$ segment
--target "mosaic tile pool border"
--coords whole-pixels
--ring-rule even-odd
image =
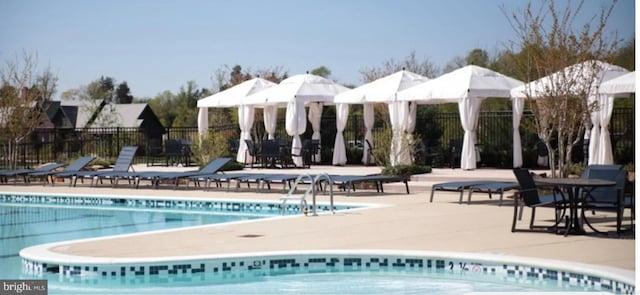
[[[414,270],[437,271],[446,270],[464,275],[469,274],[487,275],[508,282],[531,284],[544,284],[544,279],[550,279],[569,286],[577,286],[592,291],[605,291],[620,294],[635,294],[635,284],[603,275],[586,274],[579,271],[570,271],[552,267],[510,262],[491,261],[476,259],[437,256],[370,254],[348,254],[322,253],[320,254],[301,254],[271,255],[173,260],[167,258],[157,262],[63,263],[51,263],[44,259],[22,258],[22,268],[25,273],[38,276],[48,273],[58,273],[62,279],[87,281],[97,277],[137,279],[141,277],[161,279],[182,279],[196,274],[218,276],[231,280],[241,281],[248,277],[282,274],[331,272],[369,270],[380,271]],[[117,204],[136,207],[155,208],[178,208],[188,210],[209,210],[213,209],[231,212],[263,210],[272,213],[282,211],[279,203],[255,202],[248,201],[176,199],[140,197],[60,195],[12,193],[0,193],[0,201],[19,203],[45,203],[65,205],[105,206]],[[286,211],[299,212],[299,204],[289,204]],[[339,209],[353,209],[361,206],[335,206]],[[318,210],[329,211],[328,204]]]
[[[549,284],[549,280],[557,282],[557,286],[565,286],[578,287],[585,291],[604,291],[619,294],[635,294],[635,286],[622,281],[601,276],[541,266],[535,266],[509,262],[492,261],[464,258],[432,256],[374,254],[307,253],[301,254],[232,257],[149,263],[73,264],[54,264],[22,259],[23,271],[31,275],[39,276],[47,272],[59,273],[60,277],[69,280],[91,281],[98,278],[139,279],[143,277],[159,280],[181,280],[196,275],[210,276],[231,281],[272,275],[362,271],[400,271],[404,270],[434,272],[445,271],[465,277],[476,276],[488,276],[493,280],[534,286]]]
[[[73,195],[55,195],[28,193],[8,193],[4,192],[0,194],[0,202],[15,203],[40,204],[65,205],[73,205],[94,207],[109,206],[124,206],[134,208],[173,209],[192,211],[207,211],[214,210],[218,212],[246,213],[260,213],[272,215],[278,215],[282,213],[282,204],[275,202],[241,201],[212,199],[176,199],[145,197],[117,196],[95,196]],[[286,203],[286,211],[289,215],[301,213],[300,203]],[[317,212],[326,212],[331,211],[330,204],[317,203]],[[334,205],[335,210],[345,210],[359,208],[362,206],[338,205]]]

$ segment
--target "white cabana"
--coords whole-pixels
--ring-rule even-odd
[[[491,97],[509,97],[509,91],[513,88],[525,84],[518,80],[488,69],[473,65],[469,65],[398,93],[398,101],[412,101],[421,104],[458,103],[462,127],[465,131],[461,156],[461,169],[470,170],[476,168],[476,135],[479,113],[482,100]]]
[[[615,97],[626,97],[635,92],[635,71],[634,71],[609,80],[600,84],[598,98],[600,109],[596,111],[599,115],[599,127],[594,124],[593,129],[600,128],[600,139],[591,137],[593,141],[598,141],[598,150],[591,155],[594,159],[589,163],[600,164],[613,164],[613,154],[608,127],[611,117],[613,109],[613,101]]]
[[[246,156],[247,147],[244,139],[251,139],[250,134],[254,119],[254,110],[253,106],[246,105],[244,101],[246,97],[252,94],[259,92],[278,84],[261,78],[255,78],[241,83],[225,90],[204,98],[198,100],[197,105],[199,109],[198,116],[198,130],[201,135],[206,133],[208,128],[208,107],[215,107],[223,108],[228,107],[238,107],[238,121],[241,132],[236,160],[241,163],[251,162],[253,159],[247,159]]]
[[[348,90],[347,88],[328,79],[318,76],[310,74],[302,74],[287,78],[277,85],[266,90],[249,96],[245,99],[245,103],[249,105],[269,107],[270,106],[287,108],[286,123],[286,128],[288,135],[293,136],[292,149],[292,154],[298,154],[303,146],[299,135],[306,131],[306,119],[305,106],[311,103],[325,103],[332,102],[335,95]],[[297,166],[302,166],[302,160],[299,156],[292,159]],[[321,119],[318,115],[317,120]]]
[[[633,71],[601,83],[599,87],[599,93],[601,94],[625,97],[629,96],[631,93],[635,93],[636,85],[635,75],[635,71]]]
[[[364,104],[365,139],[374,144],[371,131],[374,123],[373,103],[385,103],[389,104],[390,116],[393,131],[394,131],[392,146],[391,164],[394,165],[411,161],[411,159],[406,157],[399,157],[399,155],[408,153],[402,151],[402,133],[410,129],[408,125],[412,120],[408,119],[409,112],[404,110],[409,107],[404,103],[398,103],[396,100],[396,94],[400,91],[430,80],[424,76],[408,71],[402,70],[390,75],[389,75],[336,95],[333,103],[340,104]],[[368,165],[370,160],[368,148],[370,148],[365,143],[362,162]],[[343,115],[348,116],[348,111],[345,113],[337,112],[337,115]],[[334,162],[333,165],[341,165],[345,163]],[[346,159],[346,154],[345,157],[338,157],[338,159]],[[336,145],[338,145],[338,137],[336,137]],[[338,149],[334,147],[334,153]]]
[[[598,91],[599,86],[604,82],[623,75],[628,72],[626,69],[600,61],[590,60],[567,67],[559,71],[549,75],[515,88],[511,90],[511,95],[514,99],[513,106],[514,118],[516,113],[522,113],[524,106],[524,99],[527,98],[535,99],[545,95],[550,92],[570,92],[574,91],[577,93],[587,90],[587,98],[589,102],[598,102],[599,106],[599,110],[591,113],[591,119],[593,126],[590,132],[585,132],[585,139],[589,139],[589,164],[603,164],[612,162],[610,147],[611,146],[607,129],[613,104],[599,98]],[[600,157],[600,143],[603,142],[609,146],[608,156]],[[567,85],[575,85],[570,89],[561,89]],[[606,138],[604,138],[601,130],[606,132]],[[516,121],[514,120],[514,129]],[[519,152],[521,158],[521,149]],[[585,79],[593,79],[590,81]],[[601,128],[604,124],[605,128]],[[514,157],[516,152],[514,149]]]

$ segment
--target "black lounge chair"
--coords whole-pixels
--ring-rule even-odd
[[[569,203],[560,190],[554,188],[553,193],[545,195],[540,195],[534,180],[528,169],[520,168],[514,168],[513,171],[520,186],[519,192],[518,196],[514,198],[514,212],[511,232],[522,231],[516,228],[516,224],[522,217],[524,206],[531,208],[531,219],[529,225],[529,231],[534,231],[538,227],[534,226],[535,213],[536,208],[545,207],[555,209],[555,221],[553,225],[549,227],[542,227],[543,231],[547,232],[551,229],[555,229],[557,234],[559,224],[565,215],[566,211],[569,207]]]
[[[465,181],[449,182],[437,183],[432,186],[430,198],[430,202],[433,202],[434,194],[437,190],[438,191],[460,192],[459,202],[461,205],[463,198],[464,190],[468,189],[472,186],[476,185],[480,185],[490,183],[495,183],[498,181],[476,180],[471,181]]]
[[[8,178],[13,177],[14,184],[16,184],[18,176],[22,176],[25,183],[28,183],[28,177],[29,173],[40,172],[45,172],[52,171],[56,169],[64,166],[64,164],[56,163],[49,163],[34,169],[24,169],[6,170],[0,171],[0,183],[8,183]]]
[[[492,198],[492,194],[497,193],[500,195],[499,202],[499,206],[502,206],[504,192],[520,188],[519,184],[515,182],[486,182],[488,183],[477,184],[469,186],[468,200],[466,204],[471,204],[471,197],[474,192],[480,192],[489,194],[489,198]]]
[[[55,186],[55,179],[58,174],[67,173],[75,173],[82,170],[86,166],[96,158],[95,156],[84,156],[86,157],[81,157],[77,159],[64,168],[64,170],[58,171],[44,171],[32,172],[27,175],[27,182],[30,183],[32,178],[44,178],[44,182],[43,185],[46,185],[51,179],[51,184]]]
[[[236,176],[233,180],[237,181],[236,189],[240,188],[241,183],[246,183],[248,188],[250,188],[250,184],[255,182],[258,186],[257,188],[259,191],[261,182],[267,177],[268,177],[272,174],[260,173],[247,173],[247,174],[237,177]]]
[[[114,184],[120,178],[124,178],[131,167],[138,147],[136,146],[124,146],[120,152],[115,164],[111,170],[85,171],[81,171],[65,172],[56,174],[56,177],[70,178],[71,182],[70,185],[76,186],[77,179],[91,178],[91,186],[94,186],[94,179],[96,186],[98,181],[102,182],[103,179],[110,179]]]
[[[291,183],[296,180],[299,176],[299,174],[274,174],[270,175],[267,175],[261,179],[263,188],[266,185],[270,190],[271,188],[271,184],[277,183],[281,183],[283,186],[283,191],[287,192],[287,189],[291,189],[292,186]]]
[[[410,194],[408,183],[408,179],[399,176],[395,176],[376,174],[372,175],[332,175],[330,176],[333,183],[335,184],[344,191],[349,195],[350,191],[355,191],[355,184],[362,182],[372,182],[376,187],[376,191],[379,193],[384,193],[383,184],[393,182],[404,182],[407,194]]]
[[[233,159],[226,157],[220,157],[212,161],[200,170],[180,172],[152,172],[130,173],[126,176],[130,178],[135,178],[136,182],[136,187],[139,187],[139,181],[142,179],[150,180],[153,187],[158,188],[160,183],[164,180],[169,180],[173,181],[173,188],[177,189],[180,179],[186,178],[203,177],[218,173],[226,164]]]
[[[203,175],[198,175],[188,176],[189,180],[194,182],[196,186],[200,186],[199,183],[201,181],[205,181],[204,191],[210,190],[211,186],[211,183],[215,183],[216,187],[220,187],[223,182],[227,182],[227,191],[229,191],[231,181],[236,180],[239,178],[247,176],[252,173],[245,173],[241,172],[233,173],[225,173],[224,172],[220,173]]]

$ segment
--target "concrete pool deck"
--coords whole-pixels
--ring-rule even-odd
[[[506,192],[504,206],[498,206],[497,198],[489,199],[485,193],[474,194],[471,204],[458,204],[459,193],[437,192],[433,203],[429,203],[431,185],[439,182],[477,179],[515,181],[510,169],[483,169],[464,171],[457,169],[434,169],[433,173],[414,176],[409,183],[411,194],[405,194],[403,183],[385,184],[385,194],[378,194],[373,190],[358,190],[348,196],[343,192],[335,192],[335,203],[354,203],[383,205],[370,209],[290,218],[284,218],[220,226],[178,230],[167,233],[159,233],[72,243],[49,250],[61,254],[94,257],[113,257],[117,258],[212,255],[251,252],[302,250],[340,250],[363,249],[447,251],[497,254],[566,261],[618,268],[635,272],[635,237],[622,238],[587,235],[571,235],[567,237],[548,233],[510,232],[513,212],[512,192]],[[86,183],[70,188],[67,183],[54,186],[12,184],[0,186],[0,191],[16,192],[146,196],[163,196],[181,198],[216,198],[278,201],[282,194],[281,187],[273,187],[270,192],[256,193],[255,189],[226,192],[223,188],[206,192],[201,189],[180,187],[176,191],[167,185],[155,190],[143,185],[140,189],[126,188],[124,182],[116,189],[107,184],[91,187]],[[337,167],[329,166],[312,166],[311,170],[246,169],[258,173],[303,173],[356,174],[361,175],[380,172],[380,168],[356,166]],[[553,210],[542,209],[537,212],[536,221],[544,225],[546,220],[553,219]],[[191,170],[195,169],[176,167],[168,168],[136,166],[136,171],[169,169],[178,170]],[[518,224],[519,228],[527,228],[530,210],[525,209],[525,214]],[[328,195],[319,194],[318,202],[328,202]]]

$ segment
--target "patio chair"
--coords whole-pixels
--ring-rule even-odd
[[[87,156],[85,157],[81,157],[77,159],[71,163],[62,170],[60,171],[44,171],[32,172],[28,174],[26,179],[28,184],[31,182],[31,178],[44,178],[44,182],[43,185],[46,185],[51,179],[51,184],[55,186],[55,179],[57,174],[64,173],[71,173],[80,171],[97,157],[93,156]]]
[[[169,139],[165,141],[164,151],[165,161],[165,166],[170,166],[177,165],[182,162],[183,153],[182,149],[182,145],[180,140]]]
[[[278,163],[282,164],[280,147],[279,143],[275,140],[263,140],[261,146],[259,157],[262,164],[262,167],[266,168],[267,167],[274,167]]]
[[[124,146],[120,152],[112,169],[110,170],[86,171],[79,171],[63,172],[56,174],[56,177],[70,178],[70,186],[76,186],[78,179],[91,178],[91,186],[97,185],[98,181],[102,182],[103,179],[110,179],[112,183],[117,182],[117,180],[126,176],[132,166],[133,160],[138,148],[137,146]]]
[[[589,165],[581,177],[586,178],[612,180],[616,182],[616,185],[611,187],[599,187],[589,191],[583,191],[583,214],[585,222],[590,228],[596,232],[600,232],[593,225],[589,220],[587,212],[591,211],[593,215],[597,211],[615,212],[616,216],[616,233],[622,233],[622,223],[625,209],[631,209],[631,223],[630,228],[633,228],[633,224],[635,216],[635,203],[633,197],[625,195],[625,187],[627,179],[627,172],[619,165]]]
[[[297,158],[301,158],[303,163],[302,168],[310,168],[312,159],[313,151],[313,144],[312,140],[308,139],[307,139],[303,141],[303,145],[298,153],[291,153],[291,156]],[[283,167],[286,166],[286,160],[282,159]],[[281,156],[283,157],[287,157],[286,153]]]
[[[52,171],[65,165],[64,164],[56,163],[49,163],[34,169],[22,169],[6,170],[0,171],[0,183],[8,183],[9,177],[13,177],[14,184],[16,184],[18,176],[22,176],[25,183],[29,183],[27,177],[29,173],[39,172],[43,172]]]
[[[365,143],[367,146],[367,152],[366,159],[365,161],[367,165],[371,164],[375,164],[374,151],[373,147],[370,141],[366,139],[365,138]]]
[[[135,178],[135,184],[136,188],[139,187],[139,181],[142,179],[150,180],[153,188],[158,188],[160,183],[164,180],[169,180],[173,182],[173,188],[177,189],[181,179],[187,178],[202,177],[218,173],[226,164],[233,159],[226,157],[221,157],[213,160],[200,170],[179,172],[161,171],[153,172],[129,173],[125,176],[129,178]]]
[[[246,154],[248,154],[251,158],[250,168],[254,168],[255,162],[259,161],[259,151],[258,151],[256,146],[253,141],[249,139],[245,139],[245,143],[247,147]],[[246,165],[246,160],[245,162],[245,167]],[[245,159],[247,158],[246,156]]]
[[[460,161],[463,143],[463,139],[451,139],[449,145],[449,152],[450,154],[449,159],[450,163],[450,168],[454,169],[460,165]]]
[[[529,225],[529,231],[535,231],[540,226],[534,226],[535,214],[536,209],[542,207],[553,208],[555,212],[555,217],[554,224],[549,227],[542,227],[545,232],[554,228],[557,234],[559,224],[564,219],[566,211],[569,207],[568,201],[560,191],[554,188],[552,194],[540,195],[536,184],[529,170],[522,168],[514,168],[513,172],[520,186],[518,197],[514,197],[514,212],[511,232],[524,231],[516,228],[517,220],[521,220],[524,206],[531,208],[531,219]]]

